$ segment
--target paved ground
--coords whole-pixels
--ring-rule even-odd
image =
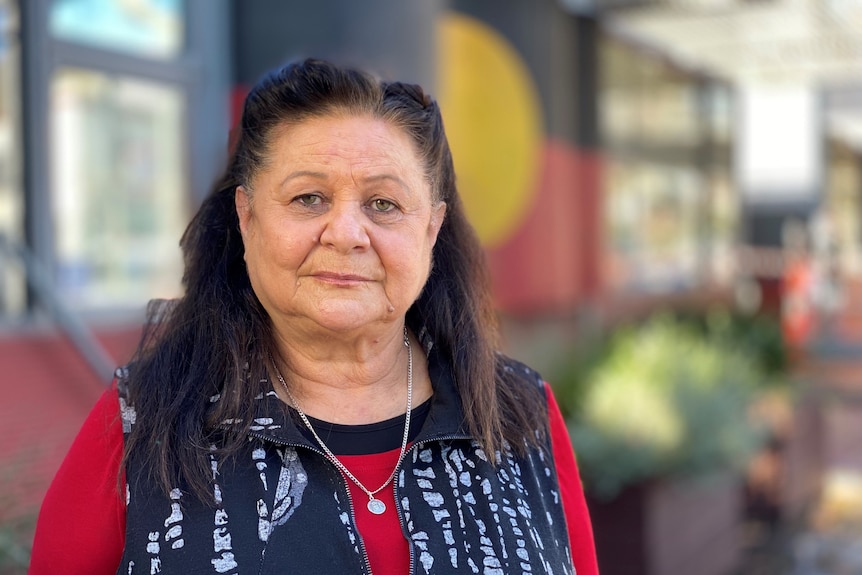
[[[760,539],[761,543],[752,547],[738,575],[862,575],[862,473],[832,472],[826,479],[823,498],[804,523],[797,525],[781,525],[768,537]]]

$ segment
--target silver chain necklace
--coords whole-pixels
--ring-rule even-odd
[[[276,375],[303,422],[310,431],[326,455],[335,466],[364,492],[369,496],[367,507],[372,514],[379,515],[386,511],[386,504],[373,496],[385,488],[394,478],[398,468],[405,454],[408,441],[411,415],[413,383],[413,360],[412,349],[405,326],[404,335],[404,344],[408,350],[408,375],[407,408],[405,419],[404,430],[399,456],[393,471],[385,482],[379,487],[372,491],[366,488],[332,452],[320,437],[299,405],[276,366]]]

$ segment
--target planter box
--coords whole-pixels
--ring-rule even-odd
[[[588,499],[594,529],[600,572],[604,575],[729,575],[737,568],[742,554],[742,517],[743,495],[742,482],[737,476],[727,473],[697,479],[683,480],[662,479],[630,488],[611,501],[603,502]]]

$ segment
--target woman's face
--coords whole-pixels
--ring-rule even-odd
[[[252,287],[276,326],[349,332],[400,321],[418,296],[430,272],[432,250],[445,215],[445,202],[432,203],[430,187],[423,175],[423,169],[408,135],[384,121],[364,116],[334,115],[310,119],[274,132],[267,164],[251,183],[252,190],[237,188],[236,204],[245,250],[245,259]]]

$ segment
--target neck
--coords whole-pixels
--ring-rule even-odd
[[[325,421],[351,425],[377,422],[403,414],[406,406],[408,371],[408,351],[404,344],[404,328],[399,328],[379,337],[351,338],[325,337],[316,339],[304,337],[281,337],[278,342],[280,357],[275,358],[275,364],[294,398],[308,415]],[[430,396],[430,381],[426,387],[427,371],[423,360],[420,375],[420,392],[413,397],[423,400]],[[278,385],[275,391],[289,404],[293,403],[285,390]],[[414,354],[418,344],[413,340]]]

